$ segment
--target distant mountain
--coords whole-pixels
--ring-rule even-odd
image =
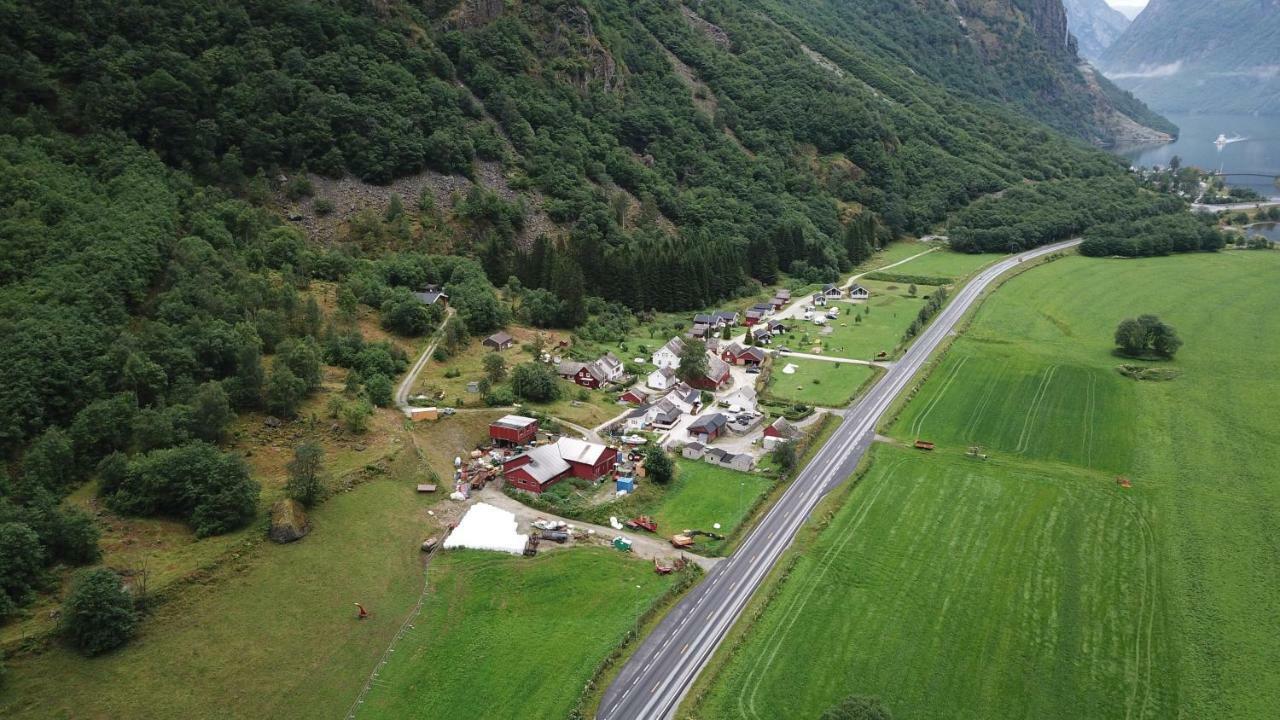
[[[1166,111],[1183,112],[1205,111],[1280,114],[1280,0],[1152,0],[1148,6],[1103,55],[1099,64],[1110,78],[1154,106]]]
[[[763,8],[780,18],[792,18],[794,26],[807,25],[825,42],[846,43],[905,66],[912,71],[955,90],[1010,105],[1059,130],[1099,146],[1159,142],[1178,132],[1176,127],[1081,63],[1061,0],[767,0],[758,0]]]
[[[1101,57],[1104,51],[1127,29],[1131,21],[1121,12],[1113,8],[1104,0],[1064,0],[1063,4],[1067,15],[1069,29],[1078,42],[1078,49],[1081,56],[1091,60]]]

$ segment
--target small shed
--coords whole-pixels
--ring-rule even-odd
[[[509,334],[504,331],[499,331],[486,338],[483,342],[483,345],[491,349],[499,351],[506,350],[513,346],[514,342],[514,338]]]
[[[619,477],[616,481],[616,491],[634,492],[635,488],[635,480],[631,477]]]

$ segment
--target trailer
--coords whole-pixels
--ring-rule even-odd
[[[643,529],[655,533],[657,532],[657,525],[655,520],[651,516],[643,515],[626,521],[626,526],[633,529]]]
[[[539,536],[541,540],[546,540],[562,544],[568,541],[570,535],[566,532],[557,530],[544,530],[539,532]]]
[[[914,448],[921,450],[927,451],[931,451],[935,449],[935,444],[932,442],[917,439],[914,443]]]
[[[692,547],[694,543],[694,538],[683,534],[678,534],[671,537],[670,542],[672,546],[678,549],[682,549]]]

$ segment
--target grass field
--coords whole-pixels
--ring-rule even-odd
[[[1280,709],[1280,583],[1278,511],[1280,495],[1280,379],[1267,368],[1280,351],[1280,317],[1268,310],[1280,277],[1280,252],[1228,252],[1130,261],[1066,258],[1016,277],[994,294],[889,432],[904,441],[923,436],[940,444],[933,454],[880,445],[865,479],[814,543],[695,711],[700,718],[812,717],[848,693],[880,695],[900,718],[1053,718],[1276,717]],[[1172,364],[1183,373],[1171,382],[1138,382],[1117,374],[1111,335],[1120,318],[1153,312],[1176,327],[1187,344]],[[981,444],[992,457],[985,462],[964,457],[969,444]],[[1134,486],[1123,490],[1113,480],[1122,473]]]
[[[141,625],[142,633],[121,651],[91,660],[61,648],[10,662],[9,684],[0,699],[0,716],[8,718],[115,718],[330,717],[339,715],[352,698],[421,590],[420,537],[430,530],[426,501],[414,493],[410,484],[380,479],[334,497],[314,512],[315,531],[301,542],[284,546],[264,544],[220,580],[190,589],[184,597],[164,605]],[[373,614],[367,621],[356,622],[351,602],[363,601]]]
[[[773,398],[788,402],[830,407],[846,406],[876,371],[870,366],[791,357],[778,357],[775,361],[768,393]],[[795,374],[785,374],[781,371],[788,365],[796,366]]]
[[[995,261],[1004,256],[1000,254],[991,253],[983,254],[970,254],[955,252],[945,249],[941,249],[910,261],[886,271],[890,273],[939,277],[955,280],[967,277],[982,267]]]
[[[401,641],[356,715],[359,720],[382,718],[520,718],[556,720],[566,717],[600,661],[619,644],[640,613],[670,586],[672,579],[655,575],[651,565],[606,548],[546,552],[531,560],[490,553],[459,551],[439,555],[428,570],[428,597],[413,629]],[[333,707],[325,716],[339,717],[340,708]]]
[[[1144,532],[1144,513],[1103,476],[970,460],[959,454],[925,457],[912,450],[879,446],[869,475],[856,489],[820,540],[806,553],[709,696],[702,717],[729,718],[814,717],[849,693],[880,694],[897,718],[1120,717],[1168,717],[1169,682],[1153,670],[1169,661],[1163,611],[1151,564],[1155,554]],[[1136,679],[1133,692],[1123,683],[1099,683],[1099,674]]]
[[[758,473],[746,473],[711,465],[701,461],[677,459],[677,478],[666,491],[661,502],[651,511],[659,525],[659,533],[666,536],[688,528],[712,530],[714,523],[721,523],[718,533],[728,535],[737,529],[759,497],[768,492],[774,483],[774,478]],[[703,542],[697,551],[719,547],[720,542],[699,538]]]

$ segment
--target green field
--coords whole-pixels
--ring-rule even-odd
[[[221,580],[188,588],[185,596],[164,605],[141,625],[141,634],[121,651],[90,660],[58,646],[34,657],[10,660],[10,679],[0,699],[0,716],[8,718],[116,718],[333,717],[348,705],[422,589],[420,539],[428,524],[427,501],[413,492],[409,484],[378,479],[332,498],[314,512],[315,531],[301,542],[283,546],[265,543],[252,557]],[[352,601],[364,602],[373,616],[362,622],[355,619]]]
[[[637,616],[671,586],[672,578],[655,575],[651,565],[607,548],[548,551],[531,560],[491,553],[459,551],[440,554],[429,567],[429,592],[419,619],[400,642],[357,713],[357,719],[376,718],[520,718],[556,720],[566,717],[601,660],[617,647]],[[344,708],[331,707],[325,716],[336,717]]]
[[[659,533],[665,536],[690,528],[712,530],[713,523],[721,523],[718,533],[728,535],[736,530],[760,496],[768,492],[775,480],[765,474],[740,472],[698,461],[683,459],[677,460],[677,478],[666,491],[661,502],[651,512],[659,524]],[[719,546],[714,540],[706,545]]]
[[[1000,254],[970,254],[955,252],[945,249],[936,251],[885,271],[889,273],[940,277],[955,280],[967,277],[982,267],[995,261],[1004,256]]]
[[[870,475],[858,486],[818,542],[808,550],[709,696],[702,717],[728,718],[813,717],[851,692],[882,696],[897,718],[1116,717],[1168,716],[1170,683],[1153,670],[1169,661],[1163,610],[1141,505],[1095,474],[972,461],[959,454],[925,457],[913,450],[878,446]],[[1125,683],[1098,682],[1098,674],[1137,679],[1133,693]]]
[[[935,454],[878,446],[870,471],[805,555],[741,647],[731,654],[698,711],[700,718],[813,717],[846,694],[880,695],[899,718],[1056,718],[1275,717],[1280,711],[1280,566],[1275,563],[1280,496],[1280,380],[1269,370],[1280,349],[1280,318],[1269,309],[1280,274],[1280,253],[1235,252],[1126,261],[1067,258],[1018,276],[994,294],[888,433],[906,442],[920,436],[940,444]],[[1152,311],[1177,328],[1186,344],[1172,365],[1183,373],[1171,382],[1139,382],[1119,375],[1110,337],[1120,318]],[[964,455],[968,445],[979,443],[992,458],[984,462]],[[1120,473],[1133,480],[1129,490],[1115,484]]]
[[[828,407],[840,407],[848,404],[862,387],[877,372],[871,366],[792,357],[778,357],[775,361],[768,393],[771,397],[782,401]],[[788,365],[796,366],[795,374],[784,374],[783,369]]]

